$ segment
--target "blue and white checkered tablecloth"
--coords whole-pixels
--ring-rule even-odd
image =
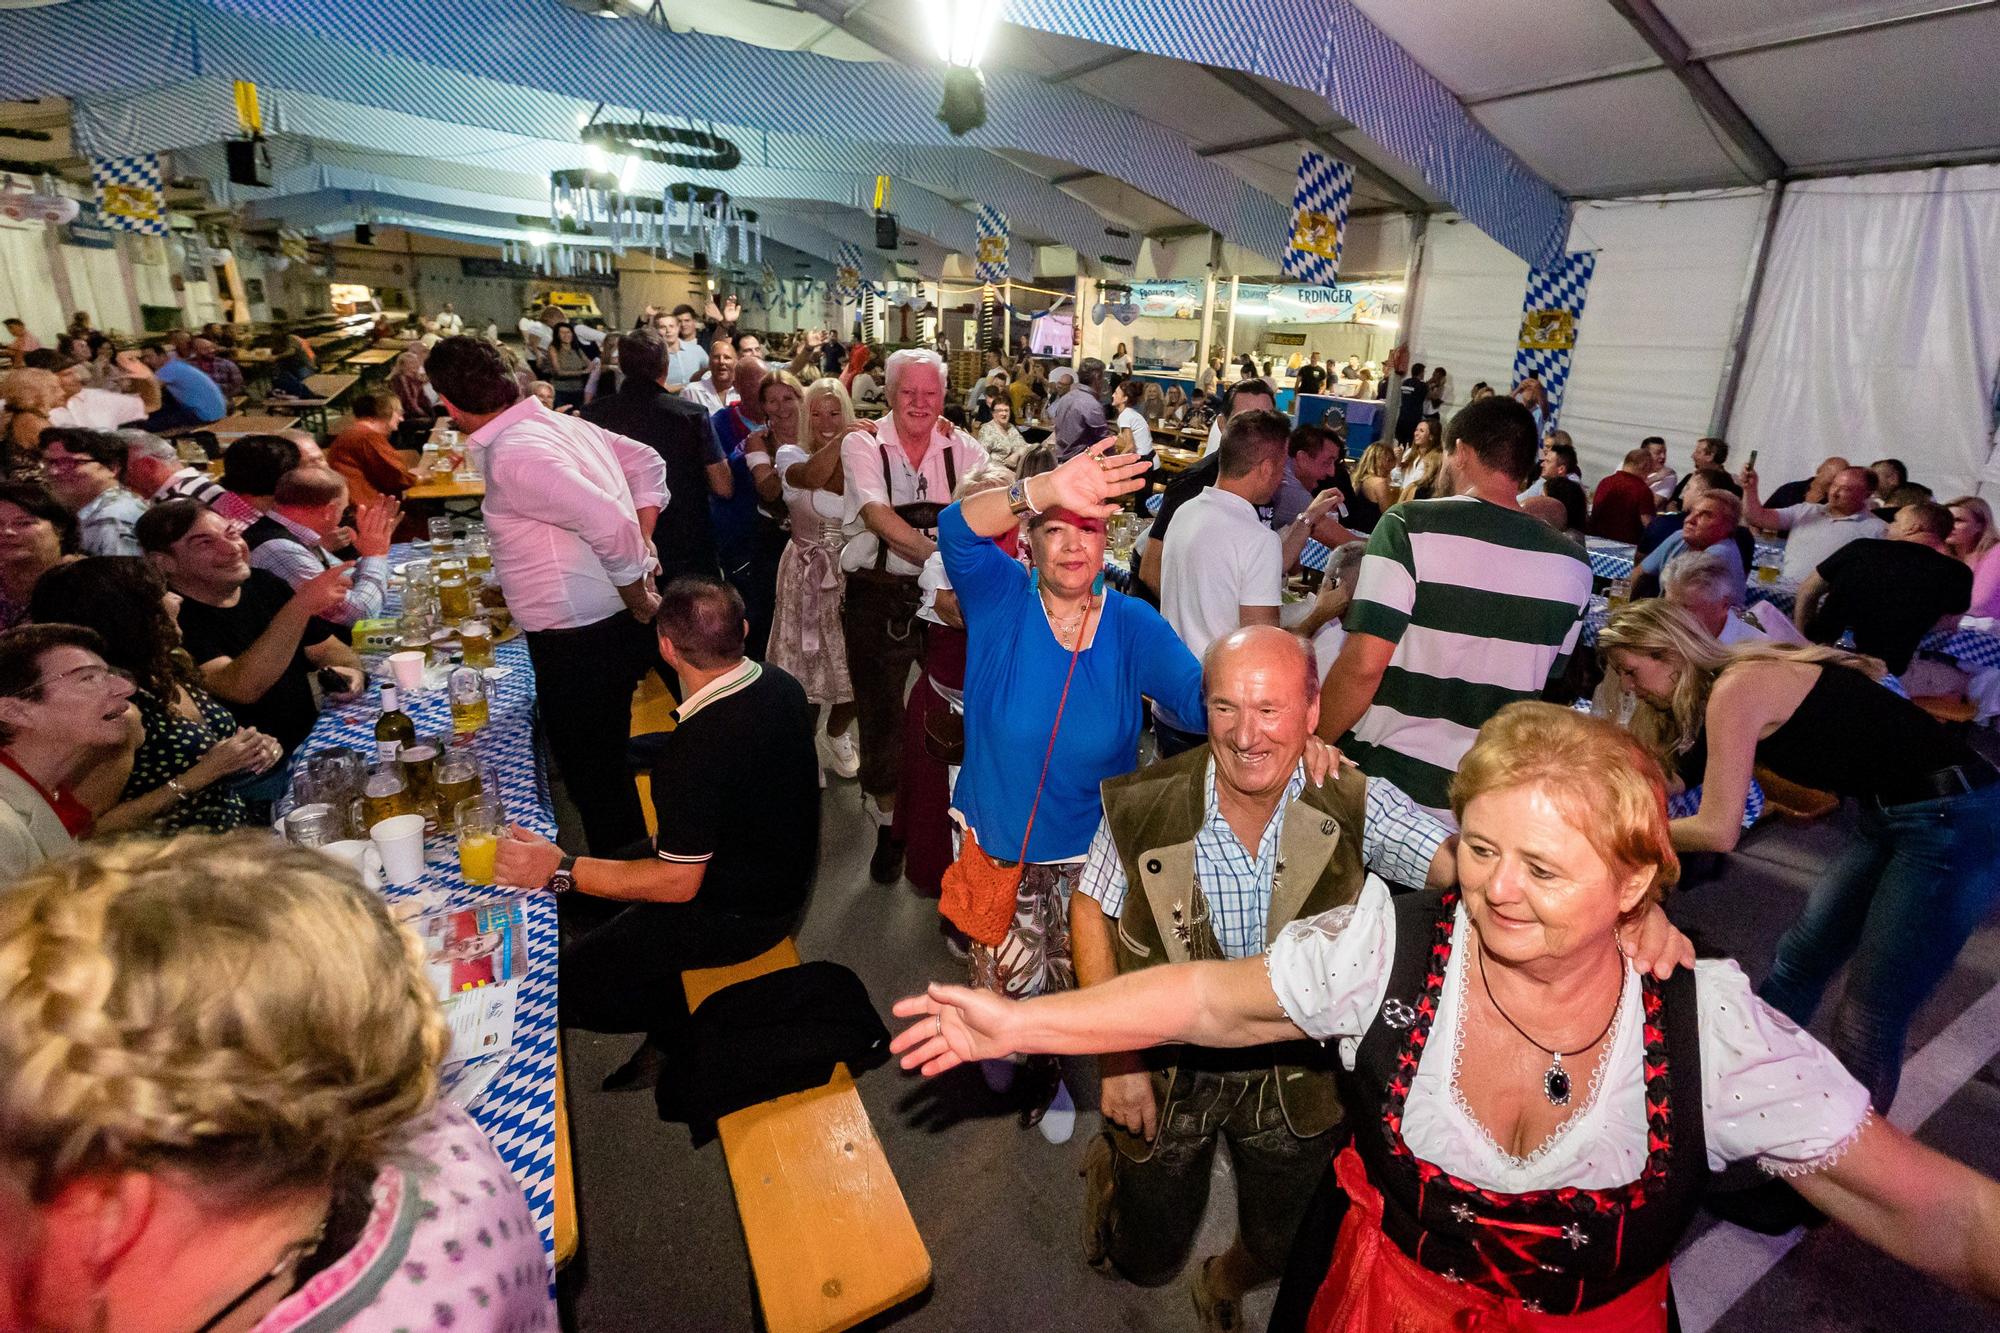
[[[1692,816],[1699,810],[1702,788],[1698,785],[1668,799],[1668,813],[1670,818],[1684,818]],[[1762,816],[1765,806],[1765,797],[1760,784],[1753,778],[1747,793],[1742,828],[1751,828]]]
[[[1586,548],[1593,575],[1608,579],[1620,579],[1631,575],[1635,562],[1636,548],[1629,544],[1599,537],[1587,537]]]
[[[555,1085],[557,1049],[557,919],[553,898],[532,893],[525,898],[529,966],[517,1000],[513,1050],[490,1059],[505,1065],[468,1108],[522,1187],[553,1268]],[[552,802],[535,734],[535,681],[525,642],[519,639],[495,647],[496,668],[489,675],[489,724],[472,737],[471,745],[497,786],[509,820],[552,839],[557,831]],[[454,839],[442,834],[426,839],[426,871],[419,885],[386,887],[385,893],[393,902],[427,890],[444,900],[436,910],[460,909],[520,895],[497,886],[471,885],[460,876]],[[300,755],[343,746],[372,754],[377,706],[373,697],[323,710]],[[420,736],[452,734],[449,704],[443,688],[426,688],[402,695],[402,708],[410,715]],[[407,559],[407,548],[398,548],[394,560]]]
[[[1968,671],[2000,667],[2000,632],[1974,628],[1961,628],[1953,631],[1932,633],[1920,643],[1920,651],[1928,655],[1951,659]]]

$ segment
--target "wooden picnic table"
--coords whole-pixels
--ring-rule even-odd
[[[361,376],[357,374],[337,373],[324,373],[306,377],[305,384],[316,396],[329,402],[337,401],[340,397],[360,382]]]
[[[1163,445],[1156,445],[1154,456],[1156,464],[1164,471],[1175,473],[1183,471],[1199,462],[1202,456],[1199,450],[1179,449]]]
[[[297,417],[249,413],[230,415],[216,421],[173,431],[170,435],[186,434],[192,431],[205,431],[213,433],[220,440],[252,434],[271,434],[294,428],[298,423]]]
[[[448,501],[453,500],[482,499],[487,491],[483,481],[460,481],[451,475],[437,480],[422,481],[405,490],[402,497],[405,501],[414,500]]]
[[[369,348],[353,354],[345,358],[342,364],[349,366],[373,367],[391,364],[403,353],[401,348]]]

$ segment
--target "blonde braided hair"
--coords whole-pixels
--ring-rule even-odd
[[[348,868],[321,854],[244,832],[93,844],[35,869],[0,893],[0,1161],[38,1199],[82,1171],[176,1167],[219,1189],[252,1193],[282,1184],[320,1182],[389,1153],[404,1125],[429,1107],[448,1036],[423,969],[422,948]]]

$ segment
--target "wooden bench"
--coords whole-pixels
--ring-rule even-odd
[[[1946,726],[1968,726],[1977,719],[1978,707],[1968,699],[1946,695],[1913,696],[1912,703]]]
[[[766,1328],[771,1333],[833,1333],[865,1321],[919,1294],[931,1283],[931,1261],[847,1069],[838,1065],[827,1084],[739,1110],[721,1119],[719,1128]],[[796,946],[789,938],[757,957],[735,966],[687,971],[682,980],[690,1009],[726,986],[799,964]]]
[[[554,1156],[556,1171],[554,1194],[553,1255],[556,1267],[561,1270],[573,1259],[578,1248],[577,1211],[573,1163],[566,1102],[566,1089],[560,1040],[558,1036],[554,1114]]]

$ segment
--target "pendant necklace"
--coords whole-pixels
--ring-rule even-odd
[[[1570,1102],[1573,1081],[1562,1063],[1565,1057],[1575,1057],[1589,1050],[1603,1040],[1615,1022],[1622,1002],[1622,988],[1604,1028],[1590,1041],[1572,1051],[1563,1052],[1538,1042],[1517,1024],[1499,1004],[1491,989],[1485,969],[1483,948],[1475,940],[1475,951],[1478,958],[1482,985],[1496,1012],[1525,1040],[1551,1057],[1551,1064],[1543,1076],[1543,1087],[1546,1098],[1554,1106],[1565,1106]]]

